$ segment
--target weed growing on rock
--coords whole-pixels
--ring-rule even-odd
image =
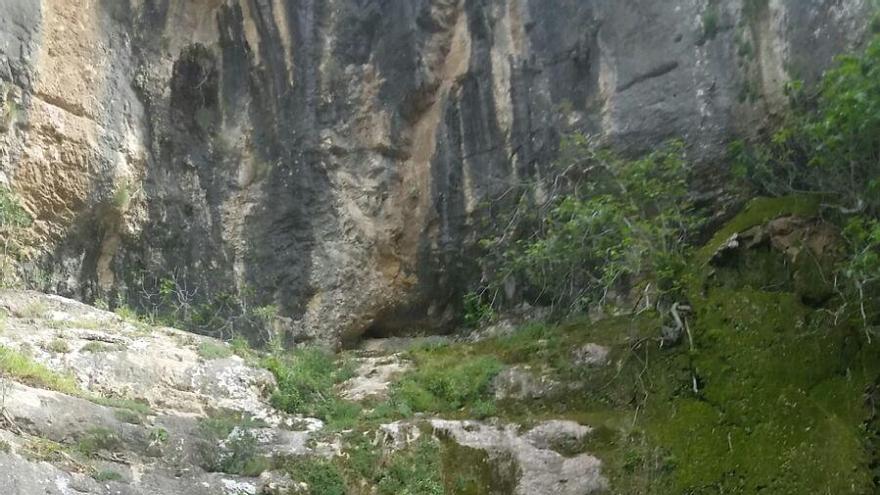
[[[343,426],[349,424],[359,413],[360,408],[356,404],[348,403],[337,398],[333,392],[334,387],[352,376],[353,370],[350,364],[338,361],[329,353],[320,349],[299,349],[288,353],[276,353],[263,359],[262,365],[274,374],[277,382],[277,389],[272,393],[271,400],[274,407],[290,413],[313,415],[325,420],[331,425]]]
[[[31,386],[52,390],[74,396],[79,395],[81,392],[75,380],[72,376],[57,373],[37,362],[32,358],[8,348],[0,346],[0,372],[18,381]]]
[[[94,457],[102,451],[104,451],[112,453],[122,448],[122,441],[115,432],[105,428],[92,428],[84,436],[77,441],[76,446],[77,451],[86,457]]]
[[[238,413],[225,412],[200,420],[198,428],[205,443],[200,449],[203,468],[211,472],[219,472],[249,476],[256,476],[271,467],[271,460],[258,454],[258,440],[253,430],[265,427],[265,423],[249,418]],[[163,442],[167,440],[167,431]]]
[[[44,348],[48,351],[53,353],[60,354],[65,354],[71,351],[70,347],[66,340],[61,338],[57,338],[45,344]]]
[[[411,356],[416,365],[416,369],[406,374],[393,386],[392,401],[406,406],[411,412],[459,413],[480,418],[491,415],[494,411],[491,387],[492,380],[504,367],[495,357],[488,355],[462,355],[448,347],[435,347],[412,352]]]
[[[24,318],[39,319],[45,317],[49,310],[48,305],[42,301],[33,301],[18,311],[18,316]]]
[[[203,359],[208,360],[224,359],[233,355],[233,349],[229,346],[225,344],[211,341],[205,341],[199,344],[198,351],[199,356]]]
[[[336,464],[329,460],[307,459],[298,459],[285,462],[280,466],[282,470],[288,472],[293,479],[306,483],[308,488],[304,495],[345,495],[349,493],[346,489],[345,479]]]
[[[97,341],[90,341],[84,345],[80,348],[80,352],[87,353],[97,353],[110,352],[118,349],[117,346]]]
[[[124,478],[121,474],[113,470],[106,469],[95,472],[92,476],[94,479],[99,482],[122,481]]]

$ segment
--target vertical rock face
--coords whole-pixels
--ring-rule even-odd
[[[673,136],[693,143],[697,155],[709,164],[732,136],[758,128],[783,107],[785,83],[793,79],[815,80],[835,56],[862,41],[870,9],[864,0],[675,0],[203,0],[0,0],[0,178],[19,194],[36,221],[28,233],[32,255],[48,273],[44,282],[62,293],[87,299],[120,295],[134,302],[166,276],[178,280],[199,298],[230,296],[280,306],[283,325],[299,337],[336,341],[355,338],[369,330],[390,333],[441,328],[451,320],[457,292],[473,275],[469,248],[480,236],[478,214],[482,203],[495,200],[517,181],[540,179],[560,134],[577,128],[636,153]]]

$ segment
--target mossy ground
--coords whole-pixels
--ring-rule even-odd
[[[721,230],[698,254],[690,278],[690,302],[694,312],[687,318],[695,345],[660,346],[661,315],[651,312],[593,323],[583,320],[557,325],[530,325],[509,336],[479,342],[422,349],[412,352],[418,370],[404,380],[398,399],[404,402],[419,396],[409,388],[429,393],[430,400],[415,409],[461,418],[482,410],[525,427],[546,418],[570,418],[595,427],[592,436],[572,452],[588,451],[602,459],[614,494],[736,494],[875,493],[868,427],[872,415],[865,398],[880,376],[880,346],[869,344],[861,328],[847,321],[833,321],[833,300],[820,307],[803,293],[815,284],[797,283],[805,267],[793,266],[784,255],[765,245],[743,252],[723,266],[709,266],[709,257],[729,236],[787,214],[808,217],[817,213],[818,201],[812,197],[755,200]],[[540,400],[495,402],[484,387],[498,365],[527,364],[575,388]],[[447,493],[492,493],[499,485],[498,466],[485,466],[471,473],[481,462],[467,462],[468,467],[449,462],[441,463],[443,480],[462,473],[460,489],[446,483]],[[611,347],[611,367],[581,369],[573,364],[571,351],[587,341]],[[464,375],[471,378],[466,387],[451,386]],[[444,393],[449,386],[466,394]]]

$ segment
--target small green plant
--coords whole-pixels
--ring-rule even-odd
[[[704,40],[711,40],[718,36],[720,29],[720,19],[718,10],[715,5],[710,5],[704,13],[702,20],[703,33],[702,34]]]
[[[9,442],[4,440],[0,440],[0,452],[6,453],[10,453],[12,449],[10,444]]]
[[[26,227],[30,225],[32,220],[28,214],[22,207],[16,195],[11,191],[4,187],[0,187],[0,229],[5,230]]]
[[[143,417],[139,414],[133,411],[126,409],[115,409],[114,414],[115,418],[125,423],[133,424],[137,425],[143,423]]]
[[[22,455],[26,458],[34,461],[45,462],[57,462],[63,460],[66,453],[65,447],[59,443],[44,438],[34,437],[27,440],[24,445],[22,451]]]
[[[149,443],[150,447],[161,446],[167,443],[170,437],[168,432],[164,428],[158,427],[151,430],[148,436]]]
[[[293,479],[306,483],[308,487],[304,495],[346,495],[347,493],[345,481],[339,468],[332,461],[311,459],[301,459],[290,461],[283,465],[283,469],[289,473]]]
[[[26,318],[37,319],[45,317],[49,310],[48,305],[42,301],[33,301],[17,312],[19,317]]]
[[[464,323],[470,327],[475,327],[493,321],[496,315],[493,307],[491,301],[487,302],[483,300],[485,292],[481,294],[474,292],[470,292],[465,295],[463,300],[464,312]]]
[[[76,450],[86,457],[94,457],[102,451],[113,452],[118,451],[122,446],[122,440],[112,431],[105,428],[92,428],[76,443]]]
[[[123,319],[129,322],[137,323],[141,321],[140,317],[136,311],[127,305],[123,305],[116,308],[115,313]]]
[[[60,338],[56,338],[51,341],[45,344],[44,348],[48,351],[54,353],[61,354],[65,354],[70,352],[70,347],[66,340]]]
[[[129,209],[132,197],[132,186],[127,182],[126,182],[119,185],[114,193],[112,200],[114,206],[119,212],[124,213]]]
[[[103,342],[97,341],[91,341],[82,346],[79,352],[88,353],[99,353],[110,352],[118,349],[118,346],[109,344]]]
[[[146,404],[135,400],[122,398],[98,396],[86,397],[94,403],[116,409],[128,410],[141,416],[147,416],[153,414],[151,408]]]
[[[416,364],[416,369],[404,375],[394,386],[392,400],[400,404],[405,404],[412,412],[454,413],[463,411],[476,417],[490,416],[494,411],[491,384],[494,377],[503,369],[503,365],[496,358],[487,355],[473,356],[460,355],[445,348],[435,348],[412,352],[411,356]]]
[[[79,395],[81,392],[74,378],[70,375],[56,373],[25,354],[0,346],[0,371],[16,380],[31,386],[52,390],[71,395]]]
[[[344,361],[340,363],[329,353],[320,349],[310,348],[296,350],[290,353],[272,355],[264,359],[262,363],[276,377],[277,387],[270,398],[273,406],[283,411],[291,413],[316,415],[331,424],[350,424],[359,412],[359,408],[336,398],[333,392],[334,386],[353,376],[353,368],[351,364]]]
[[[201,451],[203,468],[211,472],[220,472],[245,476],[256,476],[271,467],[271,460],[259,454],[258,441],[252,430],[266,426],[263,422],[251,419],[235,413],[221,413],[199,421],[199,430],[205,442]]]
[[[241,335],[236,335],[229,344],[233,353],[248,362],[253,362],[257,360],[257,354],[251,347],[247,339]]]
[[[441,495],[445,493],[441,472],[440,455],[440,448],[434,440],[427,438],[423,438],[407,448],[395,454],[379,474],[376,484],[380,495],[414,494],[433,495]]]
[[[97,472],[93,474],[93,479],[99,482],[121,481],[125,478],[121,474],[114,470],[104,469]]]
[[[233,349],[229,346],[225,344],[211,341],[205,341],[199,344],[198,351],[199,356],[206,360],[224,359],[233,355]]]

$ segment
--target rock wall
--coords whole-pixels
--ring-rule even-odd
[[[42,269],[41,286],[82,299],[138,300],[164,277],[174,278],[198,299],[227,296],[280,307],[280,325],[299,339],[346,340],[363,335],[441,329],[453,319],[460,289],[473,275],[470,246],[480,237],[478,215],[484,202],[497,201],[513,183],[542,177],[542,167],[552,156],[560,134],[577,128],[635,153],[673,136],[686,138],[706,167],[721,167],[715,160],[730,137],[759,129],[784,107],[784,85],[793,78],[814,81],[835,56],[863,41],[870,6],[861,0],[375,0],[0,0],[0,179],[16,192],[36,221],[28,232],[29,255]]]

